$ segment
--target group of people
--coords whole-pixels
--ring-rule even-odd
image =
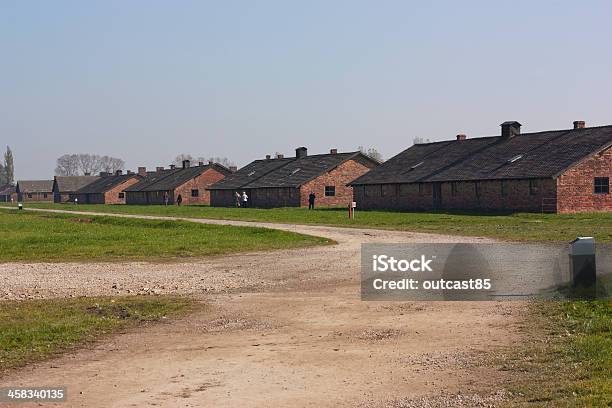
[[[237,208],[241,207],[246,209],[249,205],[249,198],[245,191],[241,192],[243,193],[241,195],[237,190],[235,193],[235,205]]]
[[[249,207],[249,198],[245,191],[243,191],[241,195],[237,190],[235,193],[235,206],[238,208],[243,207],[241,208],[245,208]],[[314,209],[315,207],[315,201],[316,197],[315,193],[311,191],[308,198],[309,206],[309,210]]]

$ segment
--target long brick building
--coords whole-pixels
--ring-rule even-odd
[[[235,194],[245,192],[249,197],[249,206],[265,208],[308,206],[308,197],[311,191],[316,194],[316,205],[346,205],[352,201],[352,189],[347,183],[375,168],[379,163],[361,152],[338,153],[334,148],[327,154],[308,155],[306,147],[296,148],[296,156],[288,158],[279,155],[273,159],[269,156],[264,159],[254,161],[210,188],[212,206],[230,207],[235,205]]]
[[[166,204],[175,204],[180,199],[182,205],[205,205],[210,204],[210,194],[207,190],[208,187],[231,174],[231,170],[217,163],[210,162],[206,165],[200,161],[199,166],[191,166],[190,160],[184,160],[180,169],[172,165],[169,170],[159,166],[154,172],[147,172],[145,167],[139,167],[138,174],[143,178],[138,182],[124,189],[127,204]]]
[[[85,175],[83,176],[55,176],[53,183],[53,201],[56,203],[62,203],[73,202],[76,197],[76,191],[97,180],[98,176]]]
[[[48,201],[49,202],[53,201],[53,180],[19,180],[15,188],[18,201],[23,202],[33,201],[42,202]]]
[[[610,192],[610,179],[612,175],[612,126],[586,127],[583,121],[575,121],[573,129],[521,134],[519,122],[506,122],[501,125],[501,135],[469,139],[459,134],[455,140],[414,145],[351,183],[358,207],[364,209],[431,210],[463,210],[553,212],[566,213],[600,211],[612,211],[612,196]]]
[[[86,185],[75,192],[74,197],[77,198],[79,203],[86,204],[125,204],[126,202],[124,190],[130,186],[140,181],[142,177],[133,173],[123,174],[122,170],[117,170],[114,175],[105,172],[101,172],[98,179]]]

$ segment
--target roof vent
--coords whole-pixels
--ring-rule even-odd
[[[294,170],[291,172],[291,175],[293,175],[300,171],[301,169],[302,168],[298,168]]]
[[[573,128],[576,129],[581,129],[586,127],[586,125],[585,121],[581,121],[582,120],[578,121],[574,121],[573,124]]]
[[[147,170],[146,172],[146,167],[138,167],[138,174],[142,176],[146,176]]]
[[[279,159],[283,159],[284,157],[284,155],[279,153],[279,154],[276,155],[276,158]]]
[[[208,163],[208,165],[213,165],[214,163],[214,161],[213,160],[209,160]],[[201,165],[203,164],[202,162]]]
[[[101,177],[105,177],[110,175],[110,173],[106,172],[100,172],[99,175]]]
[[[123,172],[121,171],[123,170],[116,170],[115,175],[120,176],[121,176]]]
[[[513,163],[519,160],[523,157],[523,154],[519,154],[507,160],[507,163]]]
[[[334,149],[330,149],[330,154],[337,154],[337,152],[338,152],[336,148],[332,148]]]
[[[252,172],[248,173],[248,177],[254,176],[253,175],[257,172],[255,171],[250,171]]]
[[[467,139],[465,138],[467,138],[465,134],[457,134],[456,136],[456,140],[460,141],[465,140]]]
[[[511,138],[515,136],[520,135],[520,129],[521,125],[519,122],[515,121],[506,121],[500,125],[501,127],[501,134],[502,138]]]
[[[271,155],[269,154],[268,154],[265,156],[266,160],[270,160],[271,159]]]
[[[158,166],[160,167],[156,167],[156,172],[161,172],[165,169],[164,168],[163,166]]]
[[[176,169],[176,165],[172,164],[168,167],[170,167],[170,170],[172,170]]]
[[[182,163],[182,167],[183,169],[191,167],[190,166],[190,160],[183,160]]]
[[[302,158],[307,156],[307,148],[305,147],[299,147],[295,149],[296,154],[296,158]]]

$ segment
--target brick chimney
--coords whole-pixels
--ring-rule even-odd
[[[574,121],[573,124],[573,128],[576,129],[581,129],[586,127],[585,121]]]
[[[172,164],[168,167],[170,167],[170,170],[172,170],[176,169],[176,165]]]
[[[268,154],[265,156],[266,160],[270,160],[271,159],[271,155],[269,154]]]
[[[182,163],[182,167],[183,169],[191,167],[190,166],[190,160],[183,160]]]
[[[85,172],[84,174],[85,176],[89,176],[92,174],[89,172]]]
[[[101,177],[106,177],[110,175],[108,172],[100,172],[99,175]]]
[[[282,154],[277,154],[276,158],[279,159],[283,159],[284,157],[284,155]]]
[[[232,172],[236,172],[238,170],[237,166],[229,166],[229,170]]]
[[[141,176],[146,176],[147,170],[146,172],[146,167],[138,167],[138,174]]]
[[[332,148],[331,150],[330,148],[330,154],[337,154],[337,152],[338,152],[336,148]]]
[[[209,160],[208,165],[213,165],[214,163],[214,161],[213,160]]]
[[[160,172],[164,170],[164,167],[162,166],[158,166],[160,167],[156,167],[156,172]]]
[[[135,173],[131,170],[127,170],[127,174],[129,175],[133,175]]]
[[[502,138],[507,139],[511,138],[515,136],[520,135],[520,129],[521,125],[519,122],[515,121],[506,121],[500,125],[501,127],[501,134]]]
[[[457,134],[456,136],[456,140],[459,141],[466,140],[466,138],[467,138],[465,134]]]
[[[307,156],[307,148],[305,147],[299,147],[295,149],[296,154],[296,158],[302,158]]]
[[[116,170],[115,175],[117,176],[121,176],[123,174],[122,170]]]

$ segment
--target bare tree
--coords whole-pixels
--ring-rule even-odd
[[[235,165],[235,163],[230,160],[226,157],[211,157],[207,160],[221,165],[228,168]]]
[[[232,166],[235,164],[226,157],[211,157],[207,159],[202,156],[195,157],[189,154],[184,153],[179,155],[174,159],[173,164],[181,167],[183,160],[188,160],[193,163],[200,162],[207,163],[211,161],[222,165],[226,167]]]
[[[58,158],[56,162],[55,174],[59,176],[75,176],[79,174],[78,156],[75,154],[65,154]]]
[[[383,158],[382,154],[377,151],[377,149],[372,147],[367,149],[362,146],[359,146],[358,149],[359,151],[373,159],[379,162],[383,162]]]
[[[193,163],[194,159],[192,155],[183,153],[178,155],[177,155],[172,163],[178,166],[181,166],[183,161],[186,160],[188,160]]]
[[[125,167],[125,162],[121,159],[108,156],[102,156],[99,158],[100,164],[100,170],[109,173],[113,173]]]
[[[94,174],[101,171],[112,172],[124,168],[125,162],[121,159],[108,156],[102,156],[95,154],[66,154],[57,159],[55,173],[56,175],[65,176],[72,176],[88,174]]]

